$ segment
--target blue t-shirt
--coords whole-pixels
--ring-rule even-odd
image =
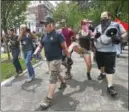
[[[48,61],[59,60],[57,59],[62,59],[62,50],[61,45],[65,40],[64,36],[58,32],[56,32],[55,30],[50,33],[48,33],[41,38],[41,44],[43,45],[45,53],[45,55]]]

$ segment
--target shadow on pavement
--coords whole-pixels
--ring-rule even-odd
[[[21,85],[21,89],[22,89],[28,92],[36,92],[35,89],[41,85],[42,79],[35,78],[32,82],[29,83],[25,82],[25,83]]]
[[[122,105],[124,108],[128,108],[128,90],[124,87],[120,85],[114,84],[116,88],[116,89],[118,92],[118,96],[116,97],[111,97],[111,96],[107,94],[107,87],[105,81],[106,80],[99,82],[95,80],[90,81],[86,80],[85,79],[82,83],[82,81],[78,81],[74,79],[67,81],[71,88],[76,88],[78,85],[80,89],[74,91],[70,93],[63,95],[63,92],[65,91],[60,91],[56,92],[53,100],[54,103],[53,104],[47,111],[75,111],[77,106],[80,102],[79,103],[79,98],[78,100],[72,97],[72,95],[79,93],[80,93],[84,92],[87,87],[93,87],[93,88],[95,91],[100,90],[102,90],[102,94],[99,95],[102,96],[110,98],[114,103],[118,103],[115,101],[120,100],[124,103]],[[40,108],[42,107],[40,107],[35,110],[36,111],[44,111]]]

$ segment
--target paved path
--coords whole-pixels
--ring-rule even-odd
[[[54,99],[54,105],[49,109],[47,110],[52,111],[75,111],[102,110],[100,111],[109,110],[128,110],[128,53],[127,48],[126,48],[120,58],[117,59],[116,74],[115,72],[114,78],[114,82],[117,90],[119,94],[117,98],[112,98],[107,94],[106,89],[106,81],[101,82],[97,80],[97,76],[99,75],[99,72],[97,68],[95,63],[93,63],[92,76],[93,80],[92,81],[88,81],[86,75],[86,67],[82,58],[78,55],[74,53],[73,56],[74,63],[72,71],[73,76],[74,76],[72,80],[68,81],[67,80],[68,85],[66,89],[64,91],[60,91],[56,90],[56,93]],[[16,79],[2,87],[1,90],[1,110],[5,111],[10,110],[40,110],[39,105],[39,104],[45,97],[47,93],[49,75],[45,74],[47,70],[47,65],[44,61],[41,65],[35,68],[36,74],[36,80],[28,84],[24,82],[27,74],[20,76]],[[63,75],[65,69],[62,66],[63,70],[62,75]]]

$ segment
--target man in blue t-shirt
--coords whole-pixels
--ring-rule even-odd
[[[62,49],[63,51],[67,57],[67,62],[68,64],[72,63],[72,61],[70,57],[70,54],[67,49],[66,42],[63,35],[56,31],[55,28],[54,20],[50,17],[46,17],[46,19],[40,23],[44,24],[46,32],[47,32],[41,39],[40,45],[39,45],[34,53],[35,56],[44,46],[45,55],[48,63],[48,64],[50,72],[51,72],[50,81],[48,94],[44,101],[43,102],[40,106],[44,109],[48,108],[51,104],[54,93],[56,88],[56,84],[59,78],[60,82],[61,80],[61,85],[59,89],[64,89],[66,86],[65,80],[63,78],[60,74],[60,69],[62,57]]]

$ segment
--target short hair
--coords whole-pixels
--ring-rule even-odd
[[[106,14],[108,17],[112,17],[111,13],[109,11],[105,11],[101,13],[101,17],[102,17]]]
[[[21,26],[20,24],[20,28],[27,28],[26,24],[22,24]]]
[[[13,32],[14,32],[16,31],[12,28],[8,29]]]

